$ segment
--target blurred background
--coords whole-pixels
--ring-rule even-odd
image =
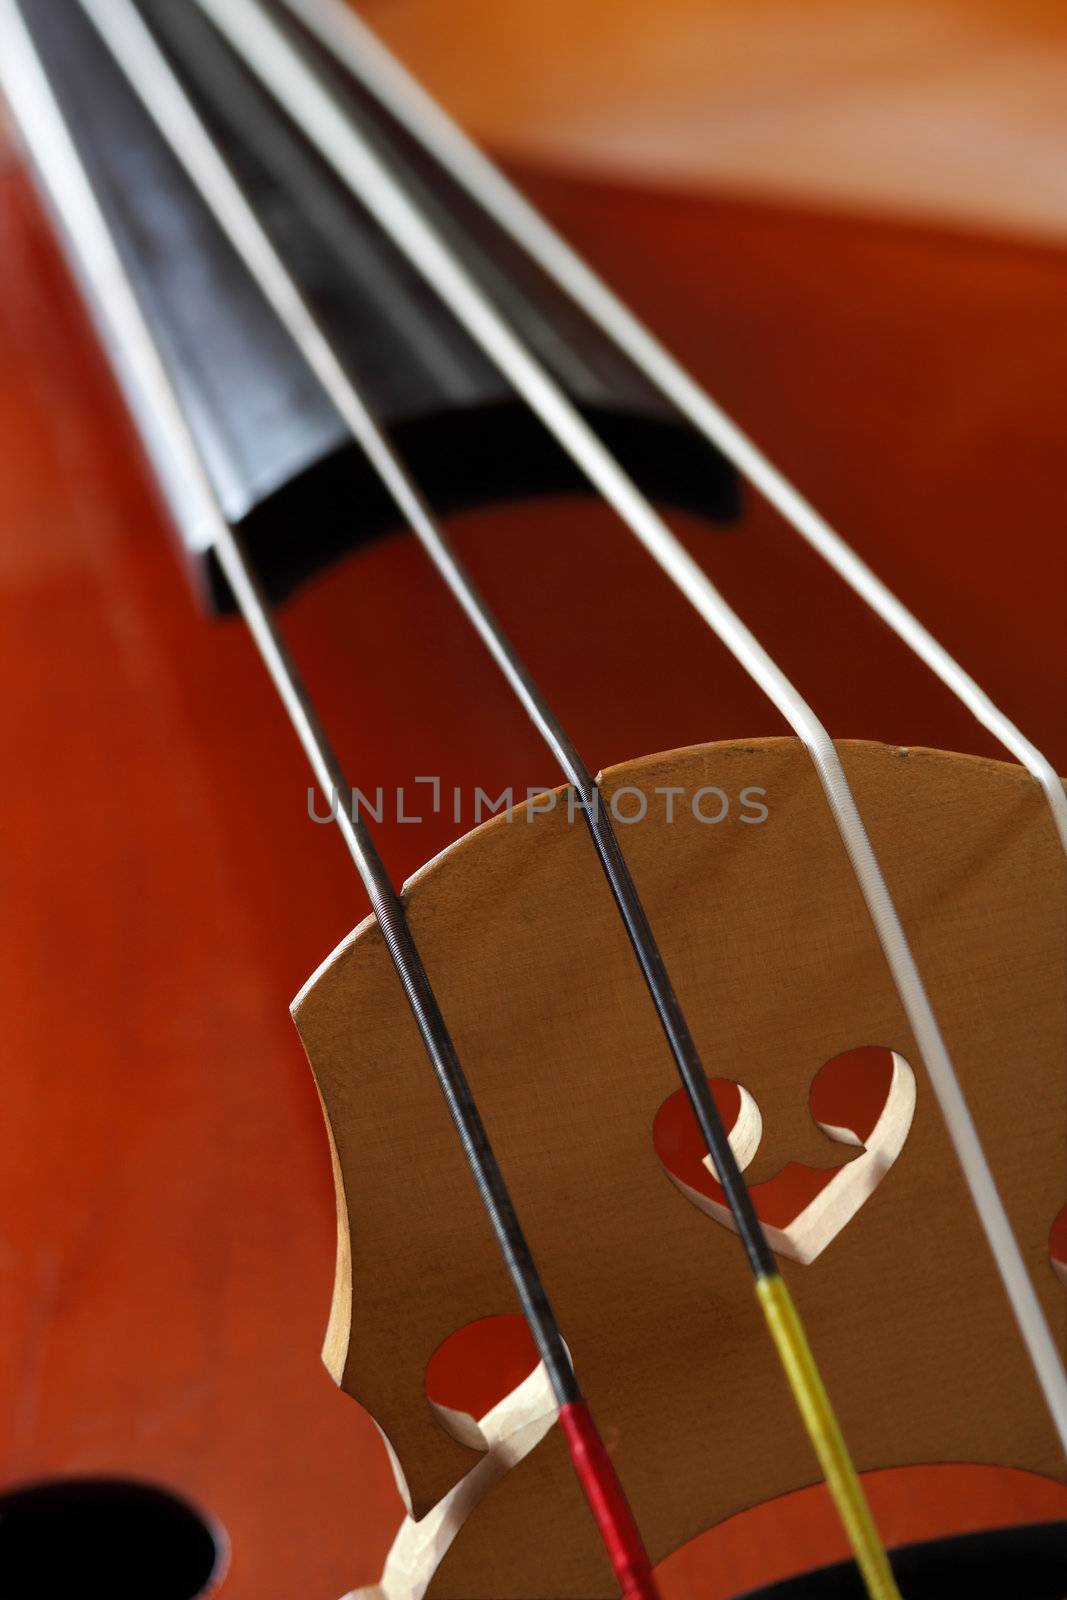
[[[966,226],[1062,239],[1067,235],[1067,10],[1051,0],[703,0],[365,0],[360,10],[456,115],[499,151],[669,181],[900,215],[950,219]]]

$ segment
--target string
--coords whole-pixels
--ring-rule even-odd
[[[767,1323],[872,1596],[891,1598],[897,1591],[858,1480],[793,1307],[753,1207],[642,904],[588,769],[441,531],[383,431],[379,429],[234,176],[143,22],[128,4],[102,12],[96,0],[83,0],[136,90],[222,228],[389,489],[398,505],[580,796],[585,817],[695,1113],[703,1131],[754,1274]]]
[[[354,125],[338,102],[256,0],[197,0],[226,37],[534,411],[591,482],[789,722],[810,753],[925,1065],[957,1157],[1056,1430],[1067,1449],[1067,1378],[990,1169],[898,915],[832,741],[811,708],[647,501],[537,358],[530,351]]]
[[[167,374],[15,0],[0,0],[0,22],[7,91],[25,129],[34,130],[34,151],[55,194],[62,193],[64,220],[76,231],[83,266],[95,288],[103,291],[111,325],[121,336],[128,377],[149,396],[169,454],[212,537],[212,546],[263,662],[324,795],[367,892],[478,1189],[487,1217],[551,1384],[573,1462],[626,1600],[657,1600],[658,1591],[629,1506],[579,1385],[563,1338],[408,923],[402,901],[387,873],[368,826],[352,807],[350,789],[240,541],[223,517]],[[98,25],[124,8],[131,24],[142,24],[126,0],[86,1]]]
[[[483,208],[598,325],[702,434],[725,455],[779,513],[923,662],[1035,779],[1045,794],[1061,844],[1067,853],[1067,794],[1053,764],[1036,747],[736,423],[505,176],[348,5],[335,0],[281,0],[296,17]]]

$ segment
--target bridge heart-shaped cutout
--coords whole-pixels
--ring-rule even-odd
[[[810,1264],[854,1218],[888,1173],[907,1141],[916,1102],[915,1077],[909,1064],[895,1052],[875,1047],[844,1052],[821,1067],[811,1086],[810,1105],[815,1123],[833,1141],[858,1147],[862,1153],[843,1165],[827,1170],[791,1162],[767,1182],[751,1186],[752,1199],[773,1250],[802,1264]],[[661,1106],[653,1123],[653,1143],[658,1158],[672,1181],[695,1205],[722,1225],[733,1227],[729,1209],[684,1092],[680,1089]],[[756,1156],[764,1125],[758,1103],[746,1087],[729,1080],[708,1080],[741,1170]]]

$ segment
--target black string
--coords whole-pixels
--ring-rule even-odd
[[[580,1390],[541,1276],[537,1269],[479,1111],[410,928],[402,902],[389,877],[366,824],[357,817],[353,819],[366,866],[359,864],[361,876],[459,1137],[499,1247],[559,1406],[580,1400]],[[347,797],[351,816],[351,796]]]

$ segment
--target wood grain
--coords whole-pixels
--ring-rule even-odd
[[[590,843],[563,804],[485,824],[414,877],[407,894],[411,922],[575,1357],[655,1561],[741,1508],[812,1482],[810,1450],[783,1392],[736,1239],[676,1192],[653,1155],[652,1119],[674,1085],[673,1068]],[[860,1210],[810,1266],[784,1263],[861,1469],[955,1460],[1058,1473],[1062,1459],[856,886],[804,750],[792,739],[696,747],[615,767],[602,780],[606,796],[637,787],[649,800],[649,818],[618,830],[709,1072],[743,1082],[765,1118],[760,1160],[769,1171],[834,1149],[808,1113],[808,1088],[821,1063],[856,1045],[885,1045],[916,1066],[918,1107],[897,1161]],[[957,756],[849,742],[840,748],[1048,1315],[1063,1329],[1063,1294],[1048,1265],[1047,1235],[1061,1201],[1065,1123],[1064,862],[1042,797],[1015,767]],[[373,920],[345,940],[296,1000],[293,1011],[330,1120],[346,1194],[352,1255],[350,1331],[341,1382],[378,1420],[395,1450],[417,1517],[431,1510],[473,1462],[430,1416],[423,1381],[433,1351],[468,1321],[510,1309],[510,1291],[437,1088]],[[552,1435],[494,1488],[455,1542],[431,1591],[445,1600],[611,1596],[612,1583],[559,1439]],[[731,796],[752,785],[765,793],[766,821],[701,824],[690,799],[712,785]],[[684,791],[669,826],[653,808],[668,788]]]

